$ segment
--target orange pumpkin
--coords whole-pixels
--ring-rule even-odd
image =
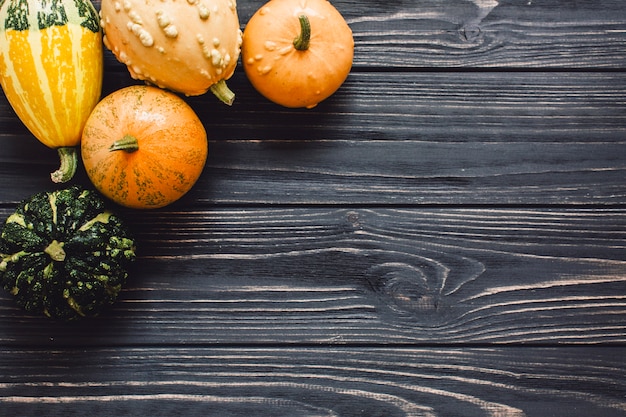
[[[109,95],[99,102],[87,120],[82,136],[81,149],[83,163],[90,180],[102,194],[123,206],[140,209],[159,208],[176,201],[192,188],[203,170],[208,154],[208,146],[205,128],[191,107],[179,96],[156,87],[137,85],[124,88]]]
[[[354,50],[354,42],[351,30],[338,10],[326,0],[270,0],[253,15],[244,29],[241,55],[246,75],[255,89],[271,101],[286,107],[302,107],[311,108],[330,96],[342,85],[351,70]]]

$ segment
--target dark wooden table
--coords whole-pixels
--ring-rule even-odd
[[[465,0],[376,1],[334,0],[351,27],[356,41],[354,67],[342,89],[313,110],[287,110],[265,100],[252,89],[240,66],[229,84],[238,96],[231,109],[209,95],[187,99],[205,123],[210,136],[210,156],[203,176],[188,195],[167,208],[147,212],[119,209],[137,235],[141,250],[129,284],[114,307],[95,320],[66,324],[24,314],[7,294],[0,295],[0,415],[5,416],[497,416],[626,416],[626,9],[623,0]],[[0,96],[0,215],[5,218],[22,198],[53,187],[48,175],[57,165],[56,153],[35,141],[13,113],[4,96]],[[133,83],[125,69],[107,52],[104,94]],[[242,28],[262,2],[239,0],[238,7]],[[74,183],[90,185],[81,167]]]

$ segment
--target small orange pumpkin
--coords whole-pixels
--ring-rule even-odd
[[[352,67],[354,48],[354,42],[351,30],[339,11],[326,0],[271,0],[253,14],[244,30],[241,54],[245,72],[253,87],[271,101],[284,106],[293,108],[302,107],[311,108],[330,96],[343,84]]]
[[[179,96],[156,87],[137,85],[120,89],[112,93],[99,102],[87,120],[81,142],[81,150],[84,167],[92,183],[102,194],[123,206],[140,209],[159,208],[176,201],[192,188],[203,170],[208,154],[208,146],[205,128],[191,107]]]

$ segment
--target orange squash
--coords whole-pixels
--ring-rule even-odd
[[[330,96],[343,84],[352,67],[354,48],[354,42],[351,29],[337,9],[326,0],[271,0],[253,14],[244,30],[241,54],[245,72],[253,87],[264,96],[275,103],[288,107],[296,108],[301,107],[311,108]]]
[[[242,38],[235,0],[101,0],[101,20],[104,33],[104,45],[114,53],[118,60],[126,65],[131,76],[136,79],[145,80],[154,85],[190,95],[201,95],[209,90],[225,103],[231,105],[235,95],[227,86],[225,81],[233,75],[240,53]]]
[[[173,93],[152,86],[136,85],[115,91],[99,102],[87,120],[81,142],[81,151],[84,167],[92,183],[102,194],[123,206],[140,209],[160,208],[177,200],[190,190],[202,173],[208,154],[208,146],[205,128],[191,107],[181,98]]]

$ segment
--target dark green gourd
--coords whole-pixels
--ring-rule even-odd
[[[93,191],[74,186],[66,189],[39,193],[19,204],[15,212],[8,217],[0,234],[0,285],[14,296],[18,304],[28,311],[66,320],[99,315],[101,310],[114,302],[128,277],[128,267],[135,257],[135,244],[121,218],[106,209],[104,201]]]

